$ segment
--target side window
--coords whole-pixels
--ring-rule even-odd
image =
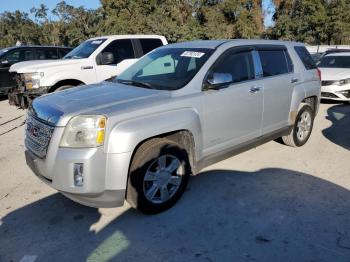
[[[290,72],[287,61],[286,55],[284,50],[259,50],[259,54],[263,70],[263,76],[265,77],[278,75],[288,73]]]
[[[62,58],[72,50],[64,49],[58,49],[59,57]]]
[[[59,58],[58,54],[57,49],[46,49],[45,52],[45,59],[57,59]]]
[[[228,83],[228,82],[235,83],[250,80],[255,78],[254,66],[253,64],[252,53],[249,51],[239,52],[233,51],[224,55],[214,66],[210,71],[208,76],[208,80],[213,82],[213,84]]]
[[[143,54],[145,54],[163,45],[162,41],[159,39],[139,39],[143,52]]]
[[[172,58],[171,55],[166,55],[168,56],[163,56],[153,61],[149,64],[143,68],[142,73],[143,74],[139,75],[140,77],[154,75],[170,74],[175,72],[176,66],[178,61]]]
[[[110,43],[101,53],[112,53],[113,55],[113,62],[110,64],[117,64],[126,59],[131,59],[135,58],[135,56],[131,40],[129,39],[123,39],[121,40],[116,40]]]
[[[17,50],[12,52],[11,52],[6,55],[3,59],[3,60],[7,60],[9,63],[9,64],[13,64],[24,60],[21,59],[21,51],[23,50]]]
[[[299,57],[307,70],[316,69],[316,65],[310,54],[304,46],[295,46],[294,48]]]
[[[34,60],[35,58],[35,50],[33,49],[29,49],[21,51],[23,52],[23,61],[27,61]]]

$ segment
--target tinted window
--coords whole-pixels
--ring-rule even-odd
[[[321,59],[319,64],[318,65],[319,67],[328,68],[350,68],[350,56],[326,56]]]
[[[143,53],[145,54],[153,50],[154,49],[163,45],[162,41],[159,39],[139,39],[140,42],[142,47]]]
[[[32,49],[20,49],[10,52],[2,58],[2,60],[6,60],[11,64],[24,61],[34,60],[35,58],[34,50]]]
[[[294,48],[299,57],[307,70],[314,69],[316,68],[315,62],[310,54],[304,46],[296,46]]]
[[[286,56],[284,50],[259,50],[259,54],[263,70],[263,74],[265,77],[278,75],[288,73],[290,72],[288,65]]]
[[[218,78],[226,82],[230,82],[234,83],[249,80],[256,78],[255,77],[253,62],[252,56],[250,51],[244,52],[238,52],[232,51],[225,54],[214,66],[209,73],[208,78]]]
[[[59,57],[62,58],[63,57],[71,51],[70,49],[58,49]]]
[[[111,64],[116,64],[126,59],[130,59],[135,58],[135,56],[131,40],[129,39],[125,39],[121,40],[116,40],[110,43],[101,53],[108,52],[113,53],[114,57],[114,62]]]
[[[206,62],[213,52],[213,49],[191,48],[161,48],[149,53],[132,65],[121,74],[120,74],[116,80],[121,83],[144,87],[162,90],[174,90],[179,89],[186,85],[197,73],[205,62]]]
[[[39,60],[50,59],[59,59],[58,54],[56,49],[37,49],[35,53],[35,59]]]

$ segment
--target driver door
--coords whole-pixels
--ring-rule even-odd
[[[257,80],[254,65],[254,61],[252,48],[234,48],[225,52],[217,61],[209,71],[205,80],[203,95],[204,127],[204,154],[210,154],[219,152],[248,141],[261,135],[261,131],[263,108],[263,89],[262,82]]]
[[[135,59],[135,54],[132,42],[130,39],[123,39],[119,40],[115,40],[108,44],[101,52],[96,58],[96,62],[97,66],[96,69],[97,83],[111,78],[116,76],[122,72],[126,68],[125,62],[121,64],[122,61],[128,59]]]

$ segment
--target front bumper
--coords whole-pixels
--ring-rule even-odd
[[[16,88],[9,90],[8,93],[9,104],[12,105],[16,106],[20,108],[25,109],[29,107],[32,102],[35,98],[48,93],[49,89],[49,87],[41,87],[36,89],[28,90],[27,90],[23,87],[16,87]]]
[[[25,153],[27,165],[31,168],[35,175],[48,185],[74,201],[92,207],[115,207],[124,205],[126,186],[126,182],[128,171],[128,160],[132,155],[127,153],[119,154],[107,154],[103,152],[103,148],[76,149],[64,148],[59,148],[55,154],[51,148],[49,148],[48,154],[44,160],[36,156],[27,149]],[[84,182],[82,186],[76,186],[74,183],[74,163],[84,164],[83,170]]]
[[[322,86],[321,89],[321,98],[323,99],[327,99],[339,101],[350,101],[350,85],[339,86],[337,85],[328,85],[326,86]]]

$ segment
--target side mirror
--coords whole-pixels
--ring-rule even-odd
[[[104,53],[100,53],[98,57],[98,64],[101,65],[109,65],[114,64],[114,54],[110,52],[102,52]]]
[[[233,79],[232,75],[228,73],[214,73],[206,79],[206,82],[204,86],[204,90],[214,89],[215,90],[226,87],[231,83],[232,83]]]
[[[2,60],[0,65],[3,67],[9,66],[10,64],[8,60]]]

